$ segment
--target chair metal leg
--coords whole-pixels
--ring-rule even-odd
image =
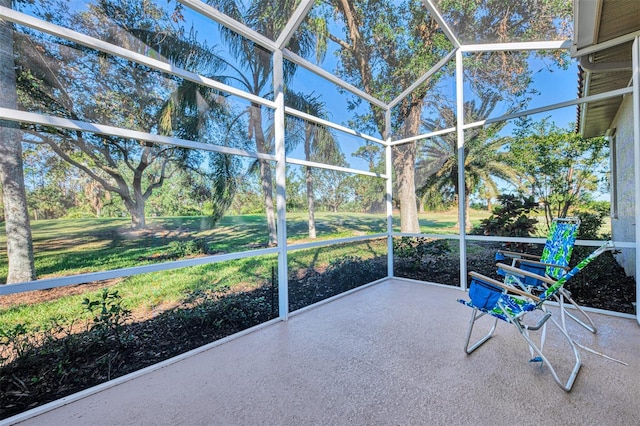
[[[592,333],[597,334],[597,329],[593,321],[587,313],[583,310],[581,306],[572,299],[570,294],[567,290],[562,288],[559,292],[559,299],[560,307],[565,314],[577,323]],[[577,311],[585,318],[588,324],[577,317],[566,309],[564,309],[564,299],[565,299],[574,306]]]
[[[470,347],[469,348],[469,344],[473,328],[476,320],[487,314],[483,312],[474,307],[472,314],[466,338],[465,351],[467,354],[471,354],[472,352],[483,344],[492,337],[497,325],[498,318],[494,318],[494,322],[488,334],[486,335]]]
[[[523,338],[540,358],[548,367],[555,381],[564,391],[569,392],[573,385],[581,367],[581,359],[577,348],[573,341],[564,328],[550,315],[545,315],[544,321],[551,319],[569,344],[573,351],[575,362],[572,370],[566,382],[561,381],[556,372],[553,366],[546,356],[542,352],[542,351],[531,339],[525,331],[527,329],[534,329],[521,324],[520,319],[513,321]],[[537,324],[537,328],[541,327]]]

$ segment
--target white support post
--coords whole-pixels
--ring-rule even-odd
[[[637,242],[640,241],[640,171],[639,167],[640,163],[640,37],[637,36],[634,41],[632,49],[632,59],[633,105],[634,139],[634,189],[635,225],[635,241],[636,245],[635,252],[635,269],[636,291],[636,319],[640,325],[640,283],[638,275],[638,268],[640,265],[640,249]]]
[[[388,277],[393,277],[394,275],[393,261],[394,257],[393,248],[393,212],[392,197],[393,183],[392,178],[393,174],[392,157],[392,148],[390,144],[391,126],[391,110],[387,109],[385,113],[385,133],[384,137],[387,143],[386,144],[385,149],[386,199],[387,225],[387,230],[388,236],[387,240],[388,246],[387,257]]]
[[[278,264],[278,284],[279,318],[287,321],[289,314],[288,302],[287,245],[286,218],[286,174],[285,137],[284,131],[285,125],[283,66],[283,56],[281,50],[276,50],[273,55],[273,74],[274,98],[276,105],[274,113],[274,128],[276,163],[276,198],[277,220]]]
[[[465,162],[464,147],[464,97],[463,86],[464,82],[463,75],[463,53],[459,48],[456,52],[456,120],[458,163],[458,209],[459,233],[460,237],[459,241],[460,261],[460,285],[463,290],[467,289],[466,278],[467,273],[466,262],[466,231],[465,227],[466,221],[466,214],[465,207],[467,194],[465,194],[465,175],[464,166]]]

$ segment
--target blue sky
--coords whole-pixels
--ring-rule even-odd
[[[557,68],[551,62],[533,58],[530,63],[534,73],[532,86],[539,94],[533,96],[526,109],[531,109],[575,99],[577,98],[578,75],[577,66],[574,62],[566,70]],[[338,93],[336,86],[309,72],[301,69],[295,77],[291,85],[291,89],[307,93],[321,94],[329,112],[331,121],[344,125],[348,119],[354,115],[347,109],[347,101],[353,98],[350,94],[344,95]],[[548,117],[560,127],[568,130],[573,128],[573,124],[576,120],[576,106],[571,106],[534,115],[533,119],[538,120]],[[451,83],[443,84],[443,90],[450,99],[455,100],[455,88],[451,77]],[[507,113],[506,106],[497,106],[490,117],[497,117]],[[513,130],[512,120],[502,132],[506,135]],[[475,95],[469,90],[465,90],[465,100],[473,99]],[[359,162],[352,158],[347,158],[354,166]],[[354,140],[349,140],[348,144],[353,144]],[[363,106],[368,105],[363,101]]]

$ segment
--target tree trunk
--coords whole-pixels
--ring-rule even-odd
[[[415,192],[415,170],[416,146],[414,142],[410,142],[395,147],[393,160],[397,178],[397,185],[398,197],[400,205],[401,232],[406,233],[419,233],[420,231],[418,219]]]
[[[131,214],[132,218],[132,225],[134,229],[146,229],[145,207],[144,203],[135,203],[129,210]]]
[[[313,179],[311,167],[306,167],[306,181],[307,191],[308,213],[308,233],[310,239],[316,239],[315,214],[315,205],[313,183]]]
[[[134,173],[132,182],[133,198],[128,201],[125,200],[125,205],[130,213],[132,221],[132,225],[134,229],[146,229],[145,206],[146,198],[143,193],[142,188],[142,172],[146,167],[142,167],[143,160]]]
[[[417,205],[415,191],[415,172],[416,142],[411,142],[395,147],[393,161],[398,183],[398,196],[400,207],[401,231],[409,233],[420,233],[417,211]],[[375,94],[372,66],[370,60],[374,55],[372,51],[375,47],[367,44],[359,29],[359,21],[357,7],[347,0],[339,0],[334,6],[342,12],[351,42],[350,49],[360,73],[362,80],[362,85],[368,93]],[[422,97],[415,98],[413,94],[410,100],[404,100],[411,103],[405,118],[404,135],[417,135],[420,123],[420,115],[424,101]],[[376,113],[376,108],[371,108],[382,134],[391,129],[384,129],[384,117],[379,109]]]
[[[270,165],[267,160],[259,160],[260,175],[261,179],[261,184],[266,211],[268,229],[269,233],[269,240],[268,245],[273,246],[277,245],[277,234],[273,196],[273,192],[272,175]]]
[[[308,213],[308,234],[310,239],[316,239],[315,214],[315,204],[313,184],[313,176],[311,167],[306,166],[305,170],[307,191]],[[305,160],[310,161],[311,159],[312,126],[308,124],[305,127]]]
[[[472,225],[469,214],[470,212],[470,201],[469,191],[465,191],[465,229],[466,231],[470,231],[472,229]]]
[[[35,280],[36,276],[34,263],[33,246],[26,196],[23,167],[21,137],[17,124],[12,122],[0,121],[0,184],[2,184],[7,245],[8,267],[7,283],[15,283]],[[16,109],[17,105],[17,97],[13,45],[13,25],[6,21],[0,21],[0,106]],[[0,0],[0,5],[11,8],[11,0]]]
[[[272,176],[270,164],[267,160],[259,160],[259,167],[262,191],[265,204],[269,237],[268,245],[273,246],[277,245],[277,234],[275,212],[273,197],[273,189]],[[250,126],[253,131],[256,141],[256,145],[258,153],[269,153],[262,127],[261,106],[254,103],[251,108],[250,119]]]
[[[419,233],[420,230],[418,218],[415,185],[415,166],[417,151],[416,142],[410,142],[394,147],[394,152],[393,162],[397,178],[397,188],[400,205],[401,232],[406,233]],[[413,106],[409,110],[405,121],[404,136],[412,136],[417,134],[419,129],[421,108],[423,103],[419,102],[413,102]]]

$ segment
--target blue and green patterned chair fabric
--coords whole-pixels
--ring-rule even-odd
[[[547,288],[542,294],[538,295],[540,301],[536,302],[525,297],[512,295],[507,294],[502,288],[495,286],[490,283],[477,278],[473,278],[469,287],[469,296],[471,300],[458,299],[459,302],[469,307],[477,309],[499,319],[507,322],[511,322],[528,312],[538,309],[546,300],[550,300],[566,283],[570,279],[583,269],[597,257],[605,251],[610,250],[612,246],[609,241],[580,262],[572,269],[563,275],[552,285]]]
[[[549,234],[552,238],[548,238],[539,262],[561,266],[568,266],[578,232],[579,222],[568,222],[555,220],[552,223]],[[565,270],[559,267],[546,267],[546,275],[557,280],[564,274]]]
[[[538,264],[529,263],[524,259],[520,259],[518,267],[524,270],[543,276],[545,275],[557,280],[563,275],[569,263],[577,235],[580,222],[576,219],[555,219],[552,223],[550,227],[546,243],[541,256],[538,262],[546,264],[557,265],[544,267]],[[536,288],[541,288],[541,282],[532,277],[524,277],[521,282],[526,286]],[[504,261],[505,257],[500,251],[496,255],[496,262]],[[506,283],[516,285],[512,276],[506,275]],[[499,269],[498,274],[505,276],[504,271]]]
[[[474,308],[506,322],[511,322],[512,319],[520,317],[525,313],[536,309],[537,304],[527,301],[523,297],[508,295],[500,288],[480,279],[473,278],[469,287],[469,294],[470,300],[457,299],[459,302],[469,307]]]

